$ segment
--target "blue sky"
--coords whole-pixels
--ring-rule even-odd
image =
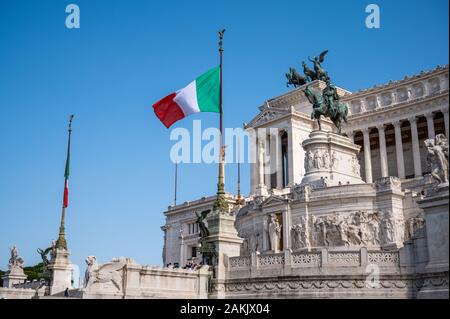
[[[12,1],[0,0],[0,269],[6,269],[10,246],[15,243],[28,266],[40,261],[35,249],[46,247],[58,235],[66,146],[68,114],[75,113],[73,137],[70,188],[70,206],[67,212],[67,236],[73,262],[84,267],[84,257],[95,254],[102,262],[118,256],[129,256],[144,264],[161,264],[163,212],[173,201],[173,165],[169,160],[170,132],[154,116],[151,105],[170,92],[181,88],[218,62],[217,35],[218,29],[226,26],[224,62],[224,127],[239,127],[257,114],[257,107],[270,98],[287,92],[284,74],[290,66],[300,67],[300,61],[325,49],[330,49],[325,65],[335,84],[352,91],[397,79],[448,63],[448,0],[408,1],[373,1],[381,7],[381,29],[365,28],[365,8],[369,1],[223,1],[207,0],[185,1],[109,0],[18,0]],[[179,203],[215,193],[217,165],[187,164],[179,168]],[[65,8],[70,2],[79,5],[81,12],[81,29],[67,30]],[[217,126],[217,114],[198,114],[174,125],[191,129],[193,119],[201,119],[203,127]],[[236,192],[236,165],[228,165],[227,170],[227,192]],[[248,193],[248,166],[243,166],[243,192]]]

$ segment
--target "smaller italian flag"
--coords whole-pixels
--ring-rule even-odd
[[[156,115],[167,128],[176,122],[192,114],[202,112],[209,112],[220,113],[220,67],[218,66],[201,75],[184,88],[171,94],[170,94],[153,105],[154,111]]]

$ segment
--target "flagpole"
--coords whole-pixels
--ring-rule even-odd
[[[67,194],[65,193],[67,192],[68,174],[69,169],[70,151],[71,137],[73,116],[72,114],[70,117],[68,133],[68,144],[66,162],[65,174],[64,193],[62,209],[61,222],[59,230],[59,236],[56,245],[57,248],[61,248],[67,250],[67,243],[65,237],[65,211],[67,207],[66,198]]]
[[[176,162],[175,165],[175,177],[174,194],[174,206],[176,206],[177,202],[177,188],[178,172],[178,162]]]
[[[225,168],[224,159],[225,155],[223,143],[223,104],[222,106],[223,96],[222,78],[223,72],[223,36],[225,32],[225,28],[219,32],[219,42],[220,64],[220,101],[219,105],[220,115],[220,141],[219,170],[218,183],[217,198],[213,206],[214,211],[228,212],[228,203],[225,198],[225,189],[224,174]]]
[[[240,141],[238,136],[237,141],[237,151],[238,163],[237,161],[238,167],[238,174],[237,189],[237,193],[236,204],[238,205],[242,205],[244,201],[243,200],[241,195],[240,182]]]

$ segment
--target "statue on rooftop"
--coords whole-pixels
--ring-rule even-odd
[[[286,76],[288,80],[288,86],[293,85],[294,87],[301,86],[313,81],[318,80],[325,82],[326,86],[322,92],[314,90],[308,86],[302,91],[313,106],[313,111],[311,115],[311,119],[316,119],[321,131],[321,124],[320,120],[321,116],[329,118],[337,128],[339,134],[341,134],[342,122],[347,122],[348,108],[347,104],[340,102],[340,97],[336,88],[332,83],[327,71],[323,67],[322,65],[329,50],[324,50],[319,56],[315,56],[312,58],[308,57],[308,60],[314,64],[314,70],[311,70],[303,60],[302,64],[304,73],[304,76],[299,75],[297,71],[293,68],[290,68]]]

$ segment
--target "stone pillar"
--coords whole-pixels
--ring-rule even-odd
[[[418,202],[419,207],[424,210],[426,224],[428,259],[428,263],[426,267],[426,271],[434,272],[443,271],[448,271],[449,267],[449,203],[448,199],[449,193],[449,188],[448,184],[440,184],[435,189],[428,191],[426,195],[420,200]],[[447,299],[448,297],[448,289],[447,291]]]
[[[3,287],[6,288],[13,288],[14,285],[24,283],[27,278],[27,276],[25,275],[22,267],[11,267],[2,277],[3,283]]]
[[[291,238],[290,234],[291,224],[291,212],[290,205],[291,204],[287,203],[286,208],[282,214],[282,223],[283,221],[282,228],[283,246],[283,250],[290,249],[291,247]]]
[[[366,183],[373,183],[372,176],[371,153],[370,148],[370,143],[369,128],[365,128],[361,131],[363,132],[364,142],[364,148],[365,168],[365,175]]]
[[[279,158],[278,154],[281,147],[279,139],[278,129],[275,130],[271,129],[270,132],[270,172],[271,184],[271,188],[278,188],[278,181],[279,171],[278,173],[279,165]],[[275,184],[273,186],[272,183],[272,176],[276,177],[275,178],[274,180]]]
[[[401,129],[401,122],[398,120],[393,122],[394,127],[395,131],[395,136],[396,154],[398,177],[401,179],[405,179],[405,170],[403,152],[402,140]]]
[[[60,293],[64,292],[66,288],[72,289],[72,271],[73,271],[69,257],[70,254],[68,250],[61,248],[56,248],[56,252],[54,257],[49,264],[48,269],[51,270],[52,276],[50,287],[50,295],[60,294]]]
[[[265,141],[265,134],[263,135],[259,135],[258,138],[257,148],[258,164],[258,184],[256,194],[259,196],[263,196],[267,195],[267,190],[266,186],[264,182],[264,177],[265,171],[264,167],[265,153],[264,147]]]
[[[381,176],[384,177],[388,177],[389,175],[388,171],[387,156],[386,147],[385,132],[384,125],[381,125],[377,126],[379,137],[380,151],[381,171]]]
[[[427,122],[428,134],[428,138],[430,139],[434,139],[435,137],[434,119],[434,114],[430,112],[431,113],[426,113],[425,115]]]
[[[287,154],[288,156],[288,186],[292,186],[296,184],[296,183],[300,183],[300,178],[303,174],[303,169],[304,165],[303,164],[304,158],[301,158],[301,152],[302,154],[301,145],[301,139],[300,135],[296,129],[292,127],[292,122],[290,126],[287,131],[288,135],[288,142],[287,140],[288,148]]]
[[[412,117],[407,120],[410,122],[411,129],[412,145],[414,167],[415,177],[420,177],[422,176],[422,172],[420,154],[419,142],[417,126],[417,121],[416,117]]]
[[[282,133],[285,131],[280,131],[278,135],[277,136],[279,148],[277,148],[277,162],[278,166],[277,171],[277,187],[278,189],[282,189],[284,188],[283,181],[284,170],[283,169],[283,162],[282,143]]]
[[[258,169],[257,165],[258,159],[257,138],[256,137],[255,130],[253,129],[248,129],[249,142],[248,143],[249,153],[250,175],[250,194],[254,195],[255,194],[258,183]]]
[[[215,251],[214,264],[213,262],[214,272],[214,278],[212,282],[218,287],[224,288],[225,283],[228,273],[228,258],[238,256],[240,255],[240,248],[243,241],[238,235],[235,225],[235,216],[220,211],[216,211],[209,214],[207,217],[209,236],[204,239],[205,245]],[[209,296],[212,298],[225,298],[225,293],[224,289],[218,289],[218,291],[214,292]]]
[[[294,152],[293,147],[293,131],[291,126],[287,131],[288,138],[287,139],[287,154],[288,178],[288,186],[293,186],[294,184],[294,163],[293,156]]]
[[[445,110],[443,110],[443,114],[445,127],[445,134],[448,139],[450,137],[449,118],[449,110],[447,109]]]
[[[265,162],[264,160],[265,166],[264,172],[265,178],[265,184],[268,190],[272,189],[271,181],[272,165],[272,148],[273,148],[270,135],[265,137]]]
[[[184,240],[184,228],[182,223],[180,226],[180,237],[179,235],[180,241],[180,251],[179,266],[182,267],[184,266],[186,262],[186,258],[185,254],[186,250]]]

